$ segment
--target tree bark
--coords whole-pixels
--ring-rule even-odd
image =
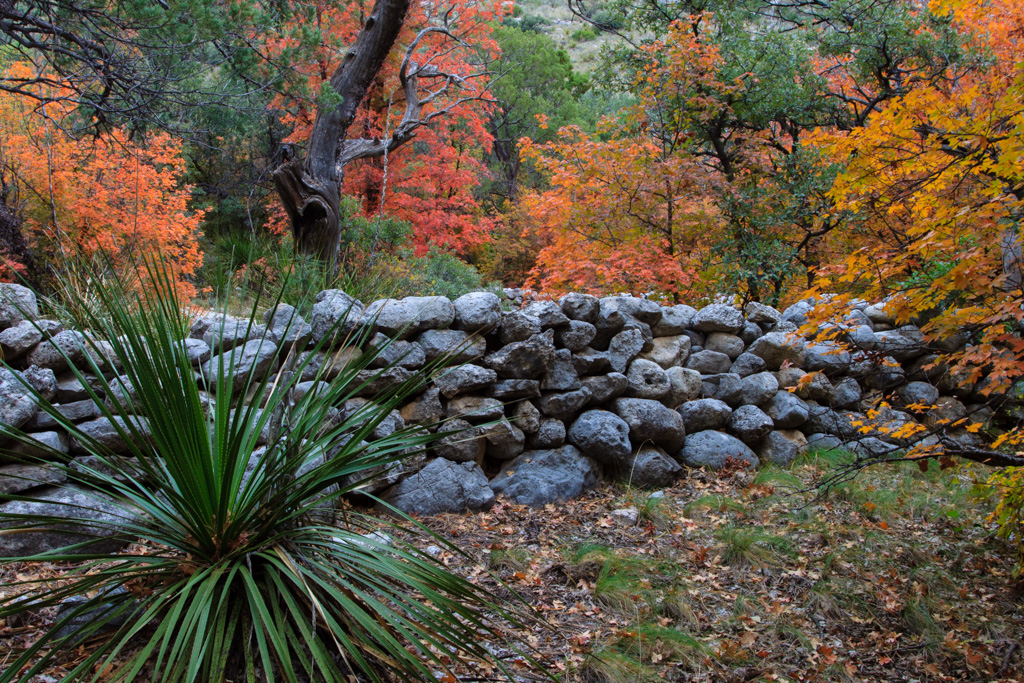
[[[410,0],[377,0],[370,15],[351,48],[331,77],[330,84],[336,96],[330,105],[319,107],[308,143],[305,162],[288,157],[274,172],[275,184],[291,223],[296,253],[322,260],[330,274],[335,270],[340,237],[339,207],[340,201],[340,185],[343,178],[341,151],[360,104],[395,43],[401,29],[410,5]]]

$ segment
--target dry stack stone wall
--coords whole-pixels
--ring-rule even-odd
[[[934,359],[966,342],[963,337],[929,348],[915,326],[896,327],[881,305],[853,304],[841,328],[853,352],[797,334],[811,305],[802,301],[782,311],[754,302],[741,309],[717,302],[698,310],[686,305],[666,306],[632,296],[595,297],[581,294],[524,303],[487,292],[470,293],[453,301],[443,297],[415,297],[362,304],[337,289],[320,292],[307,322],[284,304],[265,314],[265,327],[212,315],[195,321],[187,344],[197,371],[216,372],[219,354],[233,354],[235,372],[274,373],[284,353],[296,345],[303,349],[334,332],[333,348],[313,359],[310,370],[329,362],[328,376],[334,376],[358,350],[337,348],[352,330],[371,321],[376,327],[370,345],[394,340],[379,361],[377,374],[365,394],[338,408],[351,411],[386,383],[400,381],[427,363],[457,349],[451,365],[436,372],[428,388],[390,416],[375,436],[418,422],[452,432],[424,454],[374,479],[365,489],[401,509],[420,514],[486,509],[499,494],[517,503],[540,505],[580,495],[603,478],[618,478],[649,489],[668,486],[689,467],[721,467],[729,461],[756,468],[762,461],[786,465],[811,445],[884,453],[901,445],[893,435],[864,436],[857,425],[872,422],[865,413],[883,397],[891,404],[872,419],[890,435],[903,423],[959,419],[971,412],[982,422],[990,413],[970,386],[960,386]],[[128,452],[56,347],[81,368],[88,368],[81,333],[38,318],[35,296],[22,286],[0,284],[0,345],[9,368],[0,370],[0,420],[77,459],[90,456],[39,409],[14,372],[59,407],[64,414],[116,452]],[[0,493],[28,495],[51,507],[61,501],[60,470],[5,462],[0,455]],[[902,408],[917,404],[937,405],[922,417]],[[948,435],[970,445],[978,437],[956,429]],[[312,376],[298,390],[316,391]],[[31,502],[5,503],[33,510]],[[20,445],[13,452],[32,453]]]

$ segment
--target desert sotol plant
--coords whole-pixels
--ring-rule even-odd
[[[455,676],[454,665],[480,660],[507,671],[511,665],[488,648],[488,641],[519,658],[501,624],[522,624],[518,608],[496,604],[485,590],[449,572],[436,560],[402,541],[371,533],[381,521],[350,509],[339,521],[334,505],[370,473],[393,465],[430,442],[430,434],[405,428],[367,444],[366,440],[391,411],[425,384],[429,368],[382,392],[350,415],[336,408],[367,387],[367,370],[380,350],[371,349],[365,327],[344,340],[350,348],[366,347],[327,382],[338,355],[328,351],[319,371],[312,364],[317,354],[288,353],[279,372],[263,376],[247,363],[240,348],[214,357],[198,385],[188,347],[179,334],[181,304],[164,270],[146,267],[147,287],[130,291],[115,284],[97,285],[102,314],[80,322],[107,342],[87,341],[86,364],[101,386],[88,391],[131,449],[130,458],[121,457],[76,426],[37,393],[41,408],[95,457],[83,466],[52,450],[42,459],[65,472],[69,483],[117,505],[124,513],[102,522],[87,516],[71,520],[82,542],[13,561],[77,562],[59,585],[29,578],[0,601],[0,619],[64,604],[56,623],[33,644],[7,658],[0,682],[23,681],[62,663],[71,646],[103,633],[98,644],[69,668],[63,680],[250,681],[435,680],[435,674]],[[68,517],[6,514],[0,520],[6,535],[68,526]],[[98,542],[115,538],[134,542],[130,552],[106,552]],[[4,426],[2,436],[40,448],[30,436]],[[301,396],[296,385],[311,374],[323,382]],[[270,436],[268,447],[256,448],[261,432]]]

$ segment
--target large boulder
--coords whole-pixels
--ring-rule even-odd
[[[264,321],[269,332],[281,347],[284,352],[294,348],[298,350],[303,350],[311,339],[312,329],[298,313],[294,307],[284,303],[280,303],[273,308],[266,311],[264,315]]]
[[[696,399],[700,395],[702,388],[701,376],[699,372],[690,369],[679,367],[669,368],[666,372],[670,385],[669,393],[661,399],[662,403],[674,410],[686,402]]]
[[[589,346],[596,335],[596,329],[594,325],[584,321],[574,320],[570,320],[568,325],[560,327],[555,330],[555,340],[558,345],[573,352],[581,351]]]
[[[759,465],[759,460],[756,454],[745,444],[737,438],[721,432],[708,430],[690,434],[686,438],[684,446],[677,458],[689,467],[708,467],[716,470],[722,468],[729,459],[753,469]]]
[[[745,443],[751,446],[756,445],[773,430],[774,426],[772,419],[759,408],[753,405],[743,405],[733,411],[729,418],[728,431]]]
[[[72,554],[83,554],[117,552],[133,540],[132,536],[116,533],[119,524],[137,523],[132,511],[123,503],[103,495],[74,486],[47,488],[32,495],[30,500],[12,501],[0,504],[0,516],[7,517],[0,522],[0,527],[13,527],[21,523],[8,517],[12,515],[25,515],[35,521],[45,517],[66,520],[56,524],[42,525],[30,531],[12,534],[0,534],[0,557],[10,558],[32,555],[55,550],[74,544],[89,542],[88,546],[67,551]]]
[[[808,405],[801,399],[789,391],[782,390],[776,393],[764,408],[778,429],[794,429],[800,427],[807,421],[809,414]]]
[[[613,372],[603,375],[582,378],[581,384],[592,394],[588,405],[598,405],[602,406],[626,392],[629,384],[627,376]]]
[[[704,346],[705,351],[712,351],[722,353],[729,357],[731,363],[744,352],[745,345],[743,340],[739,336],[723,332],[713,332],[707,335]]]
[[[9,283],[0,283],[0,330],[13,326],[24,320],[34,320],[39,317],[36,295],[28,288],[19,284]]]
[[[583,413],[577,418],[568,431],[567,436],[568,441],[579,449],[582,454],[614,469],[624,469],[629,463],[632,452],[629,436],[630,427],[623,419],[611,412],[604,410],[590,410]]]
[[[663,449],[653,446],[643,446],[638,451],[628,468],[627,480],[631,486],[647,489],[661,489],[672,485],[681,476],[683,469],[678,462],[669,456]]]
[[[559,301],[562,310],[569,319],[584,322],[593,325],[598,319],[600,308],[600,300],[596,297],[590,295],[578,293],[569,293],[562,297]]]
[[[743,401],[743,384],[741,378],[737,375],[729,373],[703,376],[701,394],[703,398],[715,398],[725,402],[731,407],[735,408],[741,405]]]
[[[746,351],[764,360],[769,370],[777,371],[787,362],[793,365],[800,366],[804,359],[804,343],[797,338],[783,332],[770,332],[754,341]]]
[[[569,325],[569,319],[556,302],[549,300],[533,301],[522,308],[522,312],[537,319],[542,329],[561,327]]]
[[[686,367],[697,371],[704,375],[709,375],[729,372],[733,362],[733,360],[727,355],[718,351],[708,350],[704,350],[691,354],[686,363]]]
[[[530,434],[527,440],[527,446],[532,450],[543,450],[547,449],[558,448],[565,444],[567,434],[566,432],[565,423],[560,420],[552,418],[545,417],[540,419],[538,427],[534,433]]]
[[[441,359],[447,364],[457,364],[471,362],[483,356],[486,351],[486,343],[483,337],[471,335],[465,331],[444,329],[431,329],[423,332],[417,339],[417,343],[423,350],[426,362],[432,362]]]
[[[74,455],[89,455],[94,453],[97,446],[118,455],[127,455],[133,452],[128,439],[136,439],[134,445],[142,450],[148,447],[147,441],[151,435],[149,424],[145,418],[116,416],[112,418],[103,417],[76,425],[77,429],[86,439],[72,438],[69,451]]]
[[[779,383],[775,375],[769,372],[762,372],[744,377],[741,381],[743,393],[742,403],[748,405],[755,405],[759,406],[769,401],[778,393],[779,387]]]
[[[500,322],[502,313],[500,299],[494,294],[490,292],[471,292],[456,299],[453,303],[455,314],[454,324],[456,328],[471,333],[485,334],[496,328]]]
[[[364,313],[364,319],[373,321],[380,332],[390,337],[405,339],[427,330],[449,328],[455,319],[455,307],[448,298],[441,296],[428,296],[424,297],[408,297],[400,300],[390,299],[377,300],[367,306]]]
[[[638,358],[631,363],[626,374],[628,385],[627,394],[633,397],[651,399],[660,399],[666,396],[672,387],[668,376],[663,368],[655,362],[646,359]]]
[[[478,511],[488,509],[494,505],[494,495],[483,472],[475,462],[458,463],[438,457],[416,473],[408,477],[383,493],[381,497],[384,502],[405,513],[421,515],[433,515],[450,512]]]
[[[36,414],[38,407],[35,399],[30,392],[11,371],[4,369],[0,371],[0,427],[15,429],[22,427]],[[0,444],[5,440],[0,436]]]
[[[585,386],[578,390],[545,394],[538,401],[538,406],[542,414],[569,423],[589,402],[591,397],[590,390]]]
[[[644,348],[644,338],[642,332],[636,328],[630,328],[618,333],[611,339],[606,356],[611,367],[615,372],[624,373],[633,359],[637,357]]]
[[[693,319],[691,326],[698,331],[707,333],[712,332],[725,332],[734,334],[744,328],[745,321],[741,312],[733,307],[725,304],[710,304],[699,311]]]
[[[693,319],[697,314],[697,310],[690,306],[683,304],[667,307],[662,309],[662,316],[660,320],[652,326],[652,332],[655,337],[670,336],[683,334],[684,331],[691,326]]]
[[[690,401],[679,407],[678,411],[684,421],[685,429],[688,433],[693,433],[706,430],[718,430],[726,427],[733,410],[725,402],[715,399],[707,398]]]
[[[807,440],[801,432],[793,430],[777,430],[771,432],[763,439],[758,453],[762,462],[767,462],[784,467],[790,464],[807,449]]]
[[[221,354],[214,356],[200,367],[211,389],[215,389],[221,380],[238,390],[245,386],[251,376],[253,380],[259,381],[278,368],[278,349],[275,343],[267,339],[255,339]]]
[[[581,454],[575,446],[567,445],[557,449],[533,451],[528,451],[504,465],[501,472],[491,482],[491,487],[495,494],[502,495],[512,503],[529,505],[534,507],[578,497],[597,485],[599,470],[597,463]]]
[[[83,333],[73,330],[64,330],[52,336],[49,340],[41,342],[27,353],[26,362],[30,365],[34,365],[40,368],[53,370],[57,374],[70,366],[83,367],[86,357],[86,341]]]
[[[434,383],[444,397],[450,399],[460,394],[474,392],[489,386],[497,380],[497,374],[493,369],[468,364],[444,370],[434,377]]]
[[[691,339],[683,334],[671,336],[655,337],[652,342],[652,347],[649,351],[642,353],[640,357],[654,362],[666,370],[673,367],[681,365],[685,362],[689,355],[691,344]]]
[[[572,362],[572,353],[566,349],[557,349],[552,363],[540,383],[540,388],[544,391],[574,391],[581,387],[579,376]]]
[[[634,445],[639,446],[649,442],[662,447],[671,452],[678,450],[682,445],[686,433],[683,418],[678,412],[667,407],[658,401],[638,398],[618,398],[613,403],[614,411],[628,424],[630,437]]]
[[[499,330],[499,340],[503,346],[516,342],[526,341],[532,337],[541,333],[541,327],[539,322],[535,317],[527,315],[521,311],[513,311],[502,314]]]
[[[487,366],[496,371],[500,377],[514,379],[535,379],[546,373],[554,363],[555,349],[553,342],[553,331],[549,330],[543,334],[536,334],[524,341],[512,342],[497,351],[486,356],[484,361]]]

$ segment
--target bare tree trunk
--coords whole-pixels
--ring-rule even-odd
[[[371,13],[353,45],[331,77],[330,82],[336,96],[331,104],[319,108],[308,143],[305,162],[288,157],[274,172],[275,184],[292,224],[292,232],[297,253],[322,260],[331,274],[335,269],[340,236],[339,210],[340,186],[343,176],[341,153],[348,131],[355,118],[359,105],[394,45],[410,5],[410,0],[377,0]]]

